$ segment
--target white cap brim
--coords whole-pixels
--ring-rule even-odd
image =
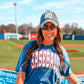
[[[46,22],[51,22],[56,26],[59,24],[52,20],[45,20],[44,22],[40,24],[41,28],[43,27]]]

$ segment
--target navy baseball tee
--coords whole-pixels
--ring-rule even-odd
[[[59,71],[61,70],[60,59],[58,53],[54,48],[53,45],[46,46],[42,44],[39,50],[33,53],[32,54],[32,55],[29,62],[27,66],[23,66],[22,64],[27,60],[27,56],[26,58],[25,53],[26,52],[29,47],[30,49],[30,45],[31,46],[37,41],[35,40],[33,41],[31,41],[26,44],[23,49],[20,56],[16,69],[16,71],[21,71],[26,73],[26,76],[24,84],[53,84],[60,78],[60,74],[64,76],[69,76],[72,72],[70,68],[70,64],[68,56],[66,51],[61,45],[61,47],[63,51],[63,56],[65,64],[65,70],[62,72]]]

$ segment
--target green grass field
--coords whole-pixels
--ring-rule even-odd
[[[21,51],[22,50],[14,45],[19,44],[25,44],[30,40],[4,40],[0,42],[0,67],[2,67],[15,68],[17,64]],[[80,59],[82,60],[70,60],[71,66],[73,72],[79,72],[84,71],[84,59]],[[75,49],[79,51],[80,52],[68,52],[69,57],[84,57],[84,48],[82,47],[65,47],[65,49]],[[62,44],[79,44],[84,45],[84,41],[80,41],[76,40],[75,41],[69,40],[64,40],[63,39]]]

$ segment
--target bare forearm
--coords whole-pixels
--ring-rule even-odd
[[[64,77],[72,84],[80,84],[76,77],[75,77],[73,73],[71,75],[67,76]]]
[[[16,84],[24,84],[25,77],[25,73],[20,71],[19,70],[17,77],[17,79]]]

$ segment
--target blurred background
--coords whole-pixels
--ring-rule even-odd
[[[83,73],[84,75],[84,0],[69,0],[71,1],[65,0],[29,0],[0,0],[0,68],[4,68],[9,69],[9,68],[15,70],[20,54],[25,44],[31,40],[35,40],[36,39],[37,31],[39,25],[40,19],[41,14],[48,10],[50,10],[56,13],[57,16],[59,21],[59,24],[62,30],[62,41],[61,45],[65,47],[65,48],[68,53],[71,65],[72,71],[75,73]]]

